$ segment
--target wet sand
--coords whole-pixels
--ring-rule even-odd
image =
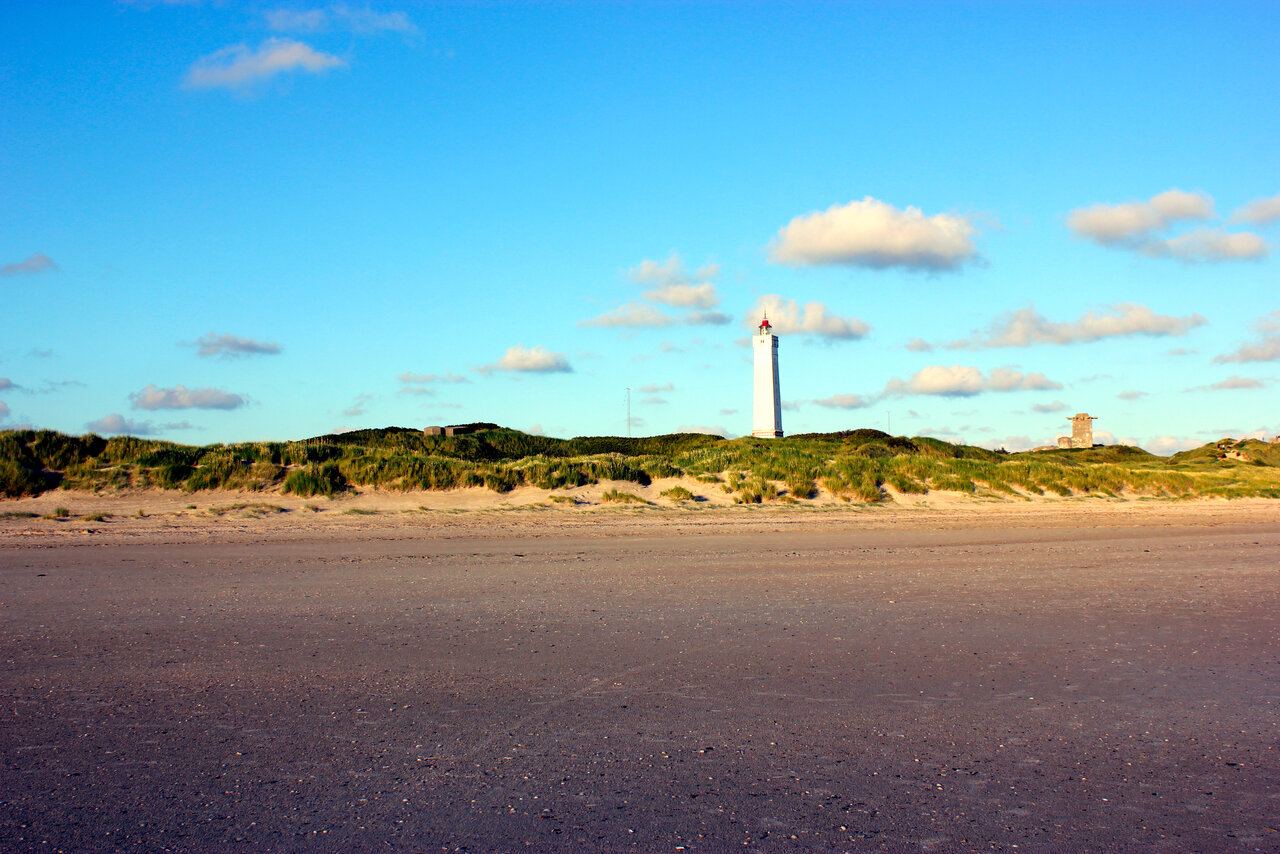
[[[0,851],[568,851],[989,851],[1280,851],[1280,515],[1269,505],[1241,514],[1222,503],[1211,509],[958,516],[943,524],[912,516],[480,514],[426,522],[345,520],[328,528],[246,520],[220,529],[13,522],[0,531],[0,629],[4,650],[0,742]]]

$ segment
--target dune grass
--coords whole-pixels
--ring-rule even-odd
[[[718,486],[738,503],[751,504],[781,500],[807,502],[824,495],[853,503],[880,503],[895,494],[920,495],[935,491],[1004,498],[1075,495],[1177,497],[1280,497],[1280,446],[1253,440],[1216,442],[1166,459],[1126,446],[1009,454],[922,437],[902,437],[865,429],[764,440],[747,437],[731,440],[696,433],[634,438],[608,437],[550,438],[499,428],[458,436],[428,436],[417,430],[387,428],[323,436],[301,441],[194,446],[130,437],[68,436],[50,431],[0,430],[0,494],[9,497],[38,495],[56,488],[109,492],[148,488],[198,492],[213,489],[332,497],[359,488],[438,491],[482,486],[500,494],[528,485],[542,489],[572,488],[610,481],[647,486],[656,480],[683,476]]]

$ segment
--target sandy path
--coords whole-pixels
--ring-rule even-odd
[[[725,850],[1268,850],[1279,850],[1280,734],[1280,525],[1269,506],[1227,516],[1163,508],[1160,514],[1089,519],[941,527],[908,522],[735,516],[704,527],[643,514],[550,527],[539,514],[457,523],[372,526],[369,537],[340,525],[309,535],[247,527],[242,542],[192,542],[191,532],[141,526],[130,535],[8,535],[0,544],[0,630],[4,645],[0,850]]]

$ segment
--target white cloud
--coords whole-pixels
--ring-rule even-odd
[[[720,273],[718,265],[708,264],[691,274],[687,271],[678,255],[674,253],[664,262],[645,259],[627,272],[632,282],[649,286],[641,295],[644,300],[683,309],[691,309],[684,315],[672,316],[644,302],[632,301],[587,320],[579,321],[579,326],[654,328],[675,325],[723,325],[731,322],[731,318],[722,312],[709,310],[721,302],[714,283],[710,280]],[[664,351],[671,352],[673,345],[663,342]]]
[[[129,434],[137,436],[146,436],[154,433],[154,427],[150,422],[142,421],[131,421],[118,414],[109,414],[97,420],[89,422],[85,425],[89,432],[99,434]]]
[[[1041,390],[1054,390],[1062,388],[1061,384],[1048,379],[1043,373],[1032,373],[1026,374],[1010,368],[996,368],[991,371],[984,389],[996,391]]]
[[[333,7],[334,17],[355,34],[374,34],[382,32],[390,32],[411,33],[416,32],[416,28],[405,12],[378,12],[367,7],[355,8],[340,4]]]
[[[726,428],[720,425],[682,425],[676,429],[676,433],[695,433],[706,434],[724,437],[731,437],[732,435]]]
[[[1047,443],[1033,441],[1028,435],[1011,435],[998,439],[982,440],[977,445],[992,450],[1002,449],[1011,452],[1024,451]]]
[[[920,338],[916,337],[909,340],[906,349],[911,352],[929,352],[934,349],[932,345]]]
[[[351,406],[342,412],[342,415],[349,417],[354,417],[366,414],[366,404],[375,399],[375,395],[367,393],[361,393],[356,396]]]
[[[22,387],[6,377],[7,378],[0,378],[0,392],[15,389],[21,389]]]
[[[950,342],[946,346],[952,349],[975,349],[1028,346],[1034,344],[1048,344],[1063,345],[1096,341],[1104,338],[1134,335],[1160,336],[1185,335],[1189,330],[1206,324],[1207,320],[1198,314],[1182,317],[1159,315],[1146,306],[1122,302],[1102,310],[1085,312],[1078,320],[1070,322],[1049,321],[1031,307],[1008,312],[995,320],[984,334],[967,339]]]
[[[1269,246],[1260,236],[1248,232],[1229,233],[1219,229],[1197,229],[1186,234],[1167,240],[1153,240],[1145,242],[1141,248],[1144,254],[1154,257],[1170,257],[1189,262],[1214,262],[1228,260],[1240,260],[1261,259],[1269,256]]]
[[[1164,435],[1152,439],[1143,444],[1143,448],[1153,454],[1167,456],[1177,452],[1199,447],[1205,443],[1201,439],[1191,438],[1181,438],[1170,435]]]
[[[1061,401],[1056,400],[1048,403],[1033,404],[1032,411],[1039,413],[1050,413],[1062,411],[1067,408],[1066,404]]]
[[[668,315],[648,304],[633,301],[587,320],[579,321],[578,325],[586,327],[621,328],[661,328],[677,324],[690,325],[723,325],[731,322],[731,318],[726,314],[716,311],[693,311],[679,318]],[[668,345],[664,345],[664,352],[679,352]]]
[[[934,395],[952,397],[970,397],[985,391],[1003,392],[1029,390],[1052,390],[1062,388],[1061,384],[1051,380],[1041,373],[1026,374],[1010,368],[994,368],[988,376],[976,367],[959,365],[945,366],[926,366],[906,381],[894,377],[887,383],[881,397],[897,397],[905,395]]]
[[[732,318],[726,313],[715,311],[693,311],[684,317],[683,322],[688,325],[725,325],[731,322]]]
[[[405,371],[395,377],[399,382],[407,384],[426,385],[442,383],[466,383],[471,382],[464,376],[450,372],[442,374],[423,374]]]
[[[681,308],[711,309],[720,303],[720,299],[713,280],[719,273],[718,265],[708,264],[690,274],[677,254],[673,253],[664,263],[647,259],[629,270],[628,275],[633,282],[650,286],[641,296],[647,300]]]
[[[1097,204],[1071,211],[1067,218],[1067,226],[1079,236],[1109,246],[1131,246],[1153,232],[1162,230],[1175,222],[1187,220],[1207,220],[1215,216],[1213,199],[1204,193],[1188,193],[1175,188],[1159,194],[1146,201],[1139,201],[1116,204]]]
[[[650,305],[633,301],[605,312],[589,320],[579,321],[579,326],[652,328],[669,326],[674,323],[674,319]]]
[[[677,307],[709,308],[718,304],[720,300],[712,283],[695,284],[664,284],[643,293],[643,298],[653,301]]]
[[[670,392],[674,390],[674,383],[669,382],[664,384],[651,384],[639,387],[637,390],[642,393],[653,394]]]
[[[1258,225],[1268,224],[1280,220],[1280,194],[1272,197],[1256,199],[1244,205],[1233,213],[1230,218],[1229,222],[1245,222]]]
[[[527,348],[522,345],[517,345],[509,348],[497,362],[480,368],[483,372],[501,371],[535,373],[573,372],[563,354],[552,352],[541,346]]]
[[[10,416],[11,411],[7,404],[0,400],[0,421],[6,420]]]
[[[25,275],[59,271],[56,263],[46,255],[39,253],[34,253],[22,261],[6,264],[0,267],[0,275],[6,276]]]
[[[1269,313],[1255,322],[1254,327],[1263,336],[1255,343],[1245,344],[1232,353],[1219,355],[1212,360],[1216,364],[1280,360],[1280,309]]]
[[[374,35],[384,32],[416,33],[417,29],[405,12],[378,12],[367,7],[355,8],[339,4],[326,9],[321,8],[304,10],[276,9],[266,11],[264,15],[268,28],[280,32],[298,32],[313,33],[325,31],[333,24],[358,35]]]
[[[129,395],[133,408],[146,410],[199,408],[204,409],[230,410],[239,408],[245,405],[247,401],[243,396],[211,388],[188,389],[181,384],[171,388],[161,388],[151,384],[140,391]]]
[[[1250,233],[1229,233],[1219,229],[1199,228],[1171,239],[1155,236],[1178,222],[1211,220],[1215,217],[1213,198],[1203,193],[1192,193],[1171,189],[1148,200],[1115,204],[1099,204],[1071,211],[1067,218],[1068,227],[1079,237],[1107,246],[1138,251],[1152,257],[1167,257],[1189,262],[1258,259],[1268,256],[1269,248],[1261,237]]]
[[[198,346],[197,354],[202,357],[218,356],[224,358],[236,358],[249,355],[268,354],[277,354],[281,352],[280,344],[273,342],[262,342],[227,334],[220,335],[210,332],[189,346]]]
[[[826,306],[818,302],[808,302],[801,308],[797,302],[777,295],[766,295],[761,297],[743,319],[743,325],[754,330],[759,326],[763,313],[767,315],[775,334],[814,335],[830,339],[858,339],[866,335],[871,328],[859,318],[844,318],[829,314]]]
[[[874,398],[870,398],[857,394],[837,394],[830,397],[812,401],[816,405],[828,408],[849,409],[857,409],[869,406],[876,402]]]
[[[162,424],[158,428],[149,421],[133,421],[125,418],[119,414],[110,414],[100,419],[87,423],[86,428],[89,432],[99,434],[127,434],[137,436],[146,436],[153,435],[160,430],[170,431],[196,429],[187,421]]]
[[[321,9],[300,10],[282,9],[272,9],[264,13],[267,25],[272,30],[283,32],[318,32],[327,28],[329,22],[327,10]]]
[[[1235,375],[1228,378],[1212,384],[1187,389],[1188,392],[1201,391],[1257,389],[1266,387],[1268,381],[1252,378],[1248,378]]]
[[[836,264],[880,269],[899,267],[915,270],[938,271],[954,270],[977,257],[972,238],[978,229],[964,217],[946,214],[927,216],[914,206],[901,210],[869,196],[861,200],[795,217],[779,231],[771,246],[771,260],[783,264],[803,266]]]
[[[1137,400],[1149,396],[1148,392],[1137,390],[1127,390],[1117,394],[1116,397],[1121,400],[1130,401]]]
[[[304,43],[291,39],[269,38],[255,50],[249,49],[244,43],[227,47],[199,59],[189,69],[184,85],[188,88],[214,88],[243,89],[286,73],[300,70],[315,74],[346,66],[346,62],[338,57],[319,52]]]

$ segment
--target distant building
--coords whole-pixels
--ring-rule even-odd
[[[1072,433],[1070,437],[1064,436],[1057,438],[1057,448],[1071,449],[1078,448],[1094,448],[1092,432],[1092,421],[1098,419],[1085,413],[1078,413],[1069,419],[1072,423]]]
[[[424,434],[430,436],[453,436],[474,433],[492,429],[500,429],[499,425],[486,422],[477,422],[465,424],[442,426],[429,426],[423,429]]]
[[[758,333],[753,339],[754,367],[753,423],[752,436],[760,438],[779,438],[783,436],[778,368],[778,338],[774,335],[766,313],[758,329]]]

